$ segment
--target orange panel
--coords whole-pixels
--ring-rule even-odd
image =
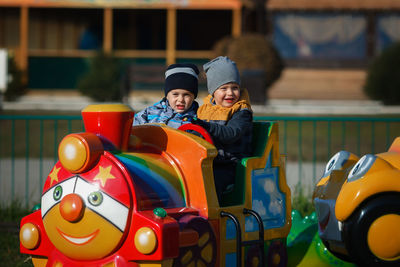
[[[138,137],[145,148],[146,145],[155,146],[168,157],[172,165],[176,168],[178,173],[182,173],[182,179],[185,186],[187,201],[188,206],[199,210],[199,214],[207,218],[210,216],[209,211],[210,207],[218,208],[218,203],[215,190],[212,168],[212,163],[213,159],[217,154],[215,147],[204,140],[191,134],[168,127],[164,125],[148,125],[133,126],[132,130],[132,134]]]

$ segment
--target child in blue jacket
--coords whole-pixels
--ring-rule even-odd
[[[153,105],[148,107],[135,115],[133,125],[138,125],[148,123],[163,123],[173,128],[177,128],[184,124],[191,122],[196,115],[198,107],[198,104],[195,100],[198,93],[198,77],[199,71],[195,64],[172,64],[167,69],[165,73],[165,97]]]

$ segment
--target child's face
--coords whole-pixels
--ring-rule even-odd
[[[216,104],[227,108],[231,107],[239,100],[240,96],[240,88],[238,84],[234,83],[228,83],[221,86],[214,92],[213,96]]]
[[[183,89],[174,89],[170,91],[169,91],[166,97],[168,101],[170,106],[178,113],[183,113],[187,111],[191,106],[194,100],[194,94],[191,92],[187,90]]]

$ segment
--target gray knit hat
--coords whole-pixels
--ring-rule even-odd
[[[233,82],[240,85],[240,75],[235,63],[226,56],[220,56],[203,65],[203,68],[207,76],[207,81],[208,91],[211,95],[221,86],[227,83]]]

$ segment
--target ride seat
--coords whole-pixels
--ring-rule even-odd
[[[239,205],[243,204],[245,199],[246,185],[245,181],[246,179],[246,175],[247,161],[252,158],[259,158],[263,157],[268,140],[270,135],[270,131],[271,127],[274,122],[253,122],[252,143],[252,150],[253,152],[251,157],[246,157],[241,160],[240,164],[237,164],[236,169],[235,182],[231,188],[223,193],[221,200],[220,206],[222,207]]]

